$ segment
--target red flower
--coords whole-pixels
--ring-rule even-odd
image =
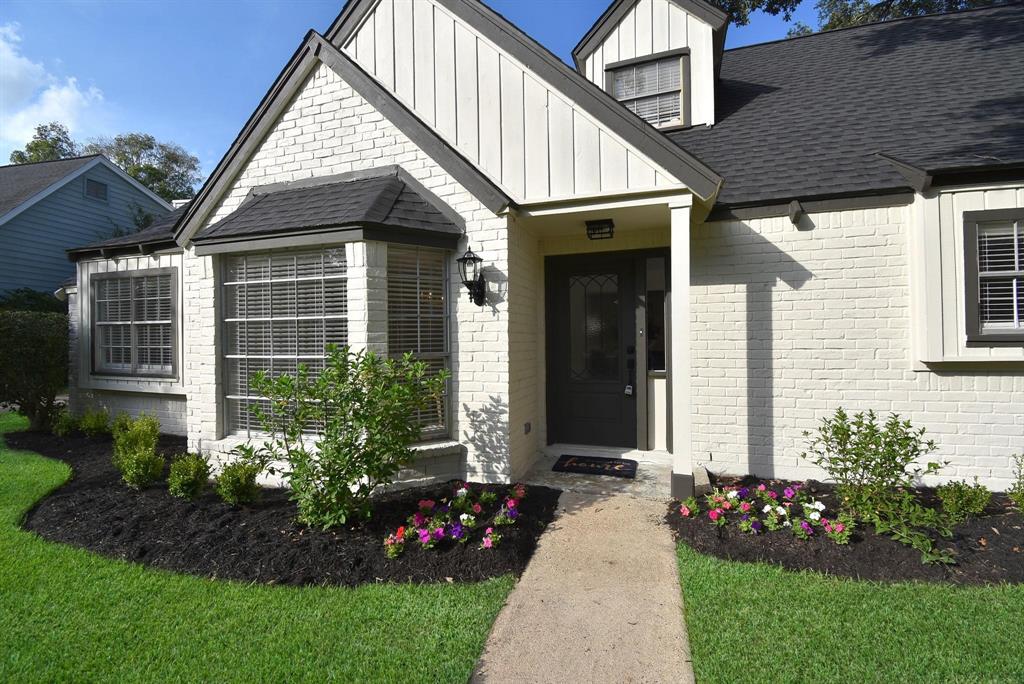
[[[709,519],[715,521],[719,518],[721,514],[718,509],[713,509],[708,512]]]
[[[474,503],[472,507],[474,514],[480,514],[482,510],[482,506],[478,503]]]
[[[405,534],[405,528],[404,526],[400,526],[397,530],[396,532],[396,536],[400,539],[404,538]]]
[[[721,504],[721,507],[726,510],[730,510],[732,506],[730,502],[726,501]]]

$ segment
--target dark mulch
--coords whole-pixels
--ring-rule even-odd
[[[838,545],[821,535],[805,541],[796,538],[787,530],[754,535],[743,533],[733,525],[719,527],[708,520],[701,500],[702,515],[686,519],[679,514],[677,502],[672,504],[666,518],[676,537],[697,551],[728,560],[776,564],[790,570],[811,570],[837,576],[888,582],[916,580],[964,585],[1024,582],[1024,515],[1011,509],[1009,499],[997,493],[983,515],[956,526],[950,539],[939,538],[937,547],[951,550],[956,556],[956,565],[922,564],[920,552],[884,536],[875,534],[870,526],[858,528],[848,545]],[[837,503],[831,487],[811,481],[809,488],[827,507],[826,511],[836,511]],[[721,481],[716,485],[736,484],[749,485],[758,481],[747,478],[743,480]],[[927,503],[934,503],[934,492],[922,490],[922,498]]]
[[[295,523],[296,508],[285,489],[267,489],[253,506],[234,508],[223,503],[210,491],[193,503],[170,496],[164,483],[136,493],[122,484],[111,462],[111,443],[74,436],[62,439],[47,434],[22,432],[6,434],[7,445],[67,461],[73,468],[72,479],[38,504],[28,515],[23,526],[47,539],[83,547],[100,554],[170,570],[207,577],[289,585],[357,585],[379,582],[414,582],[477,581],[507,574],[521,575],[536,547],[537,539],[554,515],[560,491],[544,487],[529,487],[516,525],[499,527],[502,538],[496,549],[478,550],[484,527],[480,525],[465,545],[443,540],[435,549],[422,550],[417,543],[407,542],[405,553],[397,559],[386,558],[382,540],[415,512],[419,499],[451,497],[451,485],[423,487],[388,494],[377,500],[370,521],[328,533]],[[184,439],[162,436],[159,450],[168,456],[185,451]],[[506,486],[478,485],[505,495]]]

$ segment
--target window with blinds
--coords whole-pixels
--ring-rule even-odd
[[[448,332],[449,327],[446,292],[448,253],[440,250],[389,245],[387,263],[388,354],[395,358],[411,352],[416,359],[426,362],[435,373],[450,368],[450,358]],[[445,396],[413,418],[422,426],[422,436],[426,439],[448,436],[448,393],[446,388]]]
[[[328,344],[343,346],[347,343],[347,268],[344,248],[300,252],[280,252],[231,256],[224,260],[223,293],[225,392],[227,424],[231,431],[245,433],[261,429],[250,408],[257,403],[266,402],[250,388],[250,380],[255,373],[262,370],[272,375],[295,374],[299,364],[304,364],[314,377],[324,366],[325,349]]]
[[[175,344],[174,337],[176,304],[175,291],[176,274],[174,268],[150,271],[141,271],[110,276],[93,276],[91,285],[93,316],[94,371],[98,373],[144,376],[172,376],[175,371]]]
[[[1024,219],[992,222],[978,222],[977,229],[978,316],[981,333],[1024,332]]]
[[[655,126],[661,126],[682,123],[681,112],[682,91],[682,58],[677,55],[669,57],[616,68],[611,71],[611,87],[614,97],[639,116]]]

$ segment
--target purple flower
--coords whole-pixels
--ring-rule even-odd
[[[460,540],[465,536],[465,532],[463,527],[460,523],[456,523],[451,526],[450,535],[453,539]]]
[[[418,527],[420,527],[424,525],[426,521],[426,517],[422,513],[418,512],[413,515],[413,524]]]
[[[430,531],[425,528],[420,528],[417,530],[419,541],[423,544],[427,544],[430,540]]]
[[[744,521],[749,520],[750,516],[747,514],[745,514],[741,516],[741,520]]]
[[[804,519],[800,524],[801,528],[809,535],[813,535],[813,530],[811,525]]]
[[[756,520],[751,523],[751,528],[755,534],[762,532],[764,527],[762,521]]]
[[[786,487],[783,493],[785,498],[792,499],[795,495],[795,490],[791,487]]]
[[[438,511],[443,513],[449,511],[450,507],[450,505],[446,503],[438,507]]]
[[[519,513],[517,508],[508,508],[506,512],[507,517],[514,520],[518,517]]]
[[[742,499],[742,498],[746,498],[749,494],[750,492],[749,488],[745,487],[742,487],[742,488],[738,490],[738,497]]]
[[[433,536],[435,540],[439,540],[444,538],[445,534],[443,527],[440,527],[433,531]]]

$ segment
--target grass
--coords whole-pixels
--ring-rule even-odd
[[[730,562],[697,553],[681,543],[677,550],[692,657],[698,682],[757,681],[816,682],[1024,682],[1024,586],[956,587],[918,583],[882,584],[827,577],[819,574],[790,572],[768,565]]]
[[[36,682],[73,681],[421,681],[466,682],[478,657],[491,625],[515,581],[510,576],[475,584],[429,585],[375,585],[356,588],[276,587],[209,580],[149,569],[44,540],[19,528],[19,522],[35,502],[69,478],[67,465],[32,453],[8,450],[0,440],[0,635],[0,681]],[[0,434],[27,427],[24,418],[0,414]]]

